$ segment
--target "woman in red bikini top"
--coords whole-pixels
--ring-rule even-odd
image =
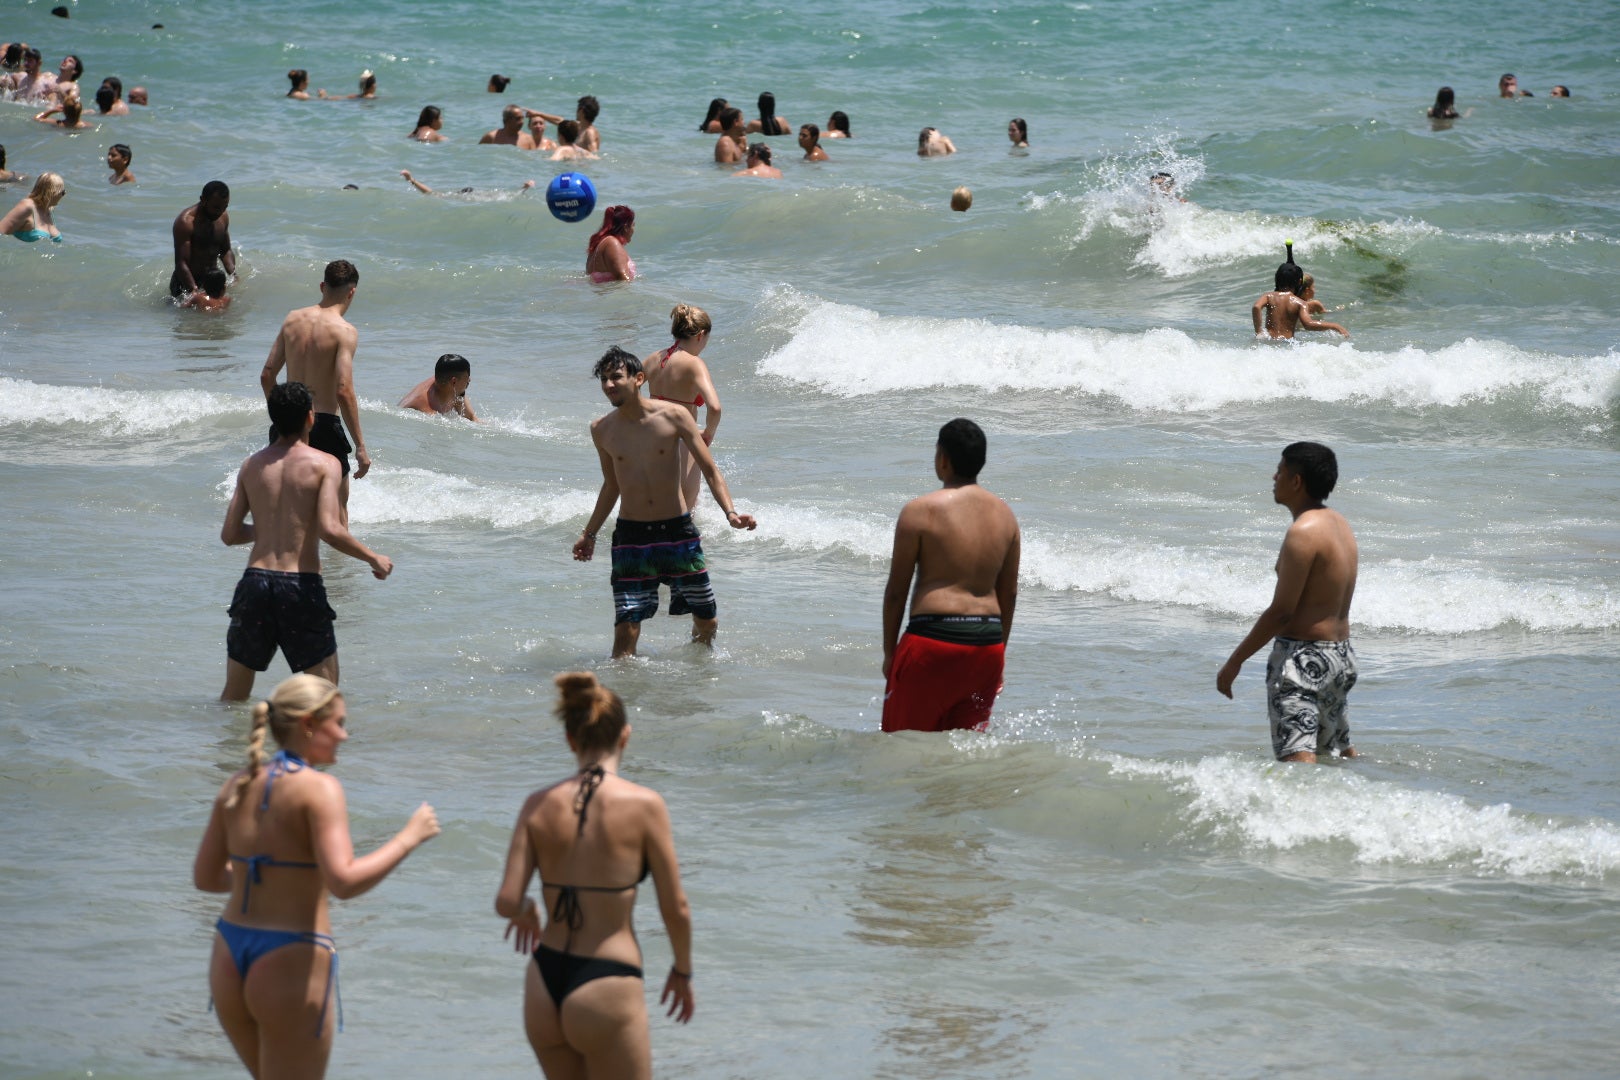
[[[721,407],[708,368],[699,355],[709,340],[712,323],[706,312],[692,305],[679,304],[671,312],[671,334],[675,341],[669,348],[651,354],[643,362],[649,394],[655,400],[675,402],[688,408],[695,420],[699,406],[707,410],[701,434],[706,445],[712,445],[721,417]],[[683,490],[688,510],[693,507],[698,496],[701,477],[696,463],[682,448],[684,459]]]

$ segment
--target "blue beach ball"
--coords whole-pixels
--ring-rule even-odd
[[[546,191],[546,201],[551,214],[560,221],[577,222],[589,217],[596,203],[596,192],[589,178],[577,172],[565,172],[553,178]]]

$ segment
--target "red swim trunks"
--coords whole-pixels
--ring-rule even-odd
[[[881,728],[885,732],[965,729],[986,730],[996,696],[1001,692],[1005,650],[1000,619],[993,616],[953,616],[925,615],[914,617],[897,645],[886,688]]]

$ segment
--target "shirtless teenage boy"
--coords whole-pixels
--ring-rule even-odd
[[[722,133],[714,146],[714,161],[721,164],[731,164],[743,161],[746,155],[747,139],[742,110],[732,107],[727,107],[718,115]]]
[[[1353,758],[1346,713],[1346,696],[1357,680],[1356,655],[1349,641],[1349,614],[1357,577],[1358,553],[1355,536],[1343,516],[1323,504],[1339,476],[1335,456],[1330,448],[1314,442],[1298,442],[1285,447],[1273,479],[1273,501],[1288,508],[1293,517],[1276,564],[1277,582],[1272,602],[1218,672],[1216,690],[1231,699],[1232,685],[1244,661],[1275,637],[1265,676],[1273,749],[1277,760],[1313,762],[1324,752]]]
[[[982,430],[972,420],[957,418],[940,428],[933,467],[944,487],[906,503],[897,520],[890,571],[883,599],[883,673],[886,679],[882,731],[967,729],[985,730],[1002,683],[1004,655],[1016,603],[1021,537],[1017,520],[1005,502],[978,485],[977,478],[986,458],[986,441]],[[903,637],[899,630],[909,592],[911,596],[910,620]]]
[[[391,560],[368,549],[350,534],[339,515],[336,494],[340,471],[332,457],[308,447],[307,438],[315,419],[309,389],[295,381],[274,387],[267,402],[276,441],[243,461],[220,536],[225,545],[252,544],[250,562],[236,588],[229,611],[231,622],[227,637],[228,669],[221,700],[237,701],[249,698],[256,673],[267,669],[278,646],[293,672],[310,672],[337,683],[339,674],[333,619],[320,574],[319,541],[324,540],[341,552],[368,563],[377,579],[386,579],[392,571]]]
[[[1309,309],[1307,301],[1300,296],[1304,271],[1292,258],[1292,241],[1286,241],[1287,257],[1285,263],[1279,265],[1274,276],[1274,291],[1263,294],[1253,305],[1251,311],[1255,335],[1259,336],[1263,334],[1272,339],[1293,339],[1298,328],[1313,331],[1333,330],[1348,338],[1348,331],[1337,323],[1316,320]]]
[[[220,180],[210,180],[203,188],[198,202],[182,211],[172,224],[175,267],[170,283],[170,296],[178,298],[197,291],[202,274],[217,264],[222,265],[228,275],[235,276],[235,256],[231,248],[228,210],[230,195],[228,186]]]
[[[458,354],[446,353],[437,359],[434,377],[418,384],[399,404],[402,408],[442,415],[458,415],[474,422],[478,420],[465,396],[470,380],[470,362]]]
[[[589,561],[594,553],[597,533],[617,502],[621,512],[612,534],[611,575],[615,613],[613,658],[635,655],[642,620],[657,614],[660,583],[671,588],[670,615],[693,614],[692,641],[710,645],[717,629],[717,607],[698,533],[681,492],[681,447],[695,460],[732,529],[755,529],[754,517],[736,512],[724,479],[685,406],[642,398],[639,391],[646,378],[640,360],[615,346],[592,369],[614,411],[592,423],[591,430],[603,473],[603,483],[588,523],[572,550],[576,561]]]
[[[327,264],[320,287],[322,298],[320,304],[291,311],[283,323],[260,375],[261,387],[268,399],[282,366],[287,368],[288,380],[304,383],[312,394],[316,416],[308,444],[335,457],[342,468],[338,493],[341,521],[347,527],[350,474],[348,455],[352,449],[356,457],[353,479],[364,478],[371,465],[359,424],[357,397],[353,386],[352,367],[358,331],[344,318],[357,289],[358,271],[348,260],[336,260]],[[353,447],[345,436],[344,425],[354,437]]]

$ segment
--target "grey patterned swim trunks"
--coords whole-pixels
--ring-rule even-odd
[[[1303,751],[1317,754],[1340,753],[1351,746],[1347,720],[1347,695],[1358,679],[1355,652],[1348,641],[1306,641],[1277,637],[1267,664],[1267,700],[1274,754],[1279,760]]]

